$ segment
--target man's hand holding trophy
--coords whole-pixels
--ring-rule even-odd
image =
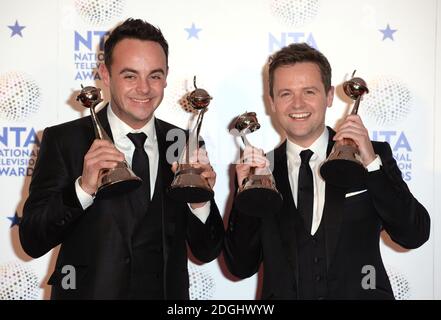
[[[247,112],[237,117],[234,123],[234,128],[242,140],[245,146],[240,162],[236,167],[236,172],[239,186],[235,201],[235,205],[238,210],[252,216],[261,217],[279,210],[283,203],[281,194],[276,187],[275,180],[271,172],[269,160],[267,159],[262,150],[253,147],[247,138],[246,135],[259,129],[260,125],[254,112]]]

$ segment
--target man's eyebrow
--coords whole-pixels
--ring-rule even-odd
[[[155,69],[150,72],[151,73],[149,74],[160,73],[164,75],[165,75],[165,71],[161,68],[157,68],[159,69]]]
[[[134,69],[128,68],[124,68],[118,73],[121,74],[122,74],[126,72],[130,72],[132,73],[139,74],[137,73],[139,72]]]
[[[140,73],[136,70],[131,68],[124,68],[118,73],[121,74],[122,74],[126,72],[130,72],[133,73],[138,74]],[[165,72],[162,68],[158,68],[151,71],[150,74],[158,73],[165,74]]]

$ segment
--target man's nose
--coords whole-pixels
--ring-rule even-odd
[[[303,98],[301,94],[297,94],[293,96],[292,103],[292,107],[295,109],[302,108],[304,104],[304,102]]]
[[[150,91],[150,86],[148,81],[144,79],[139,79],[137,85],[137,90],[139,93],[146,94]]]

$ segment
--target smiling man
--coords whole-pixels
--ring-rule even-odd
[[[109,87],[111,97],[110,106],[106,106],[96,115],[114,144],[104,140],[95,140],[91,117],[87,117],[45,129],[40,150],[31,183],[29,197],[25,204],[20,229],[20,241],[26,253],[35,258],[42,256],[57,245],[61,245],[55,269],[48,282],[52,285],[52,299],[189,299],[189,280],[187,266],[187,243],[195,257],[204,262],[213,261],[221,251],[224,233],[223,223],[215,202],[185,204],[175,201],[169,197],[166,191],[173,179],[172,161],[166,158],[167,149],[176,141],[166,141],[167,133],[178,128],[154,117],[154,112],[163,99],[168,71],[168,45],[160,30],[142,20],[129,19],[112,31],[105,43],[105,64],[100,65],[99,70],[104,84]],[[100,170],[113,168],[123,159],[132,165],[133,171],[144,180],[138,189],[108,198],[95,198]],[[214,187],[216,176],[209,163],[207,153],[201,149],[197,159],[203,159],[199,165],[205,170],[201,174]]]
[[[430,218],[426,210],[412,195],[403,179],[387,143],[371,142],[368,133],[359,116],[350,114],[336,132],[325,125],[325,115],[333,100],[335,90],[331,85],[331,66],[323,54],[306,44],[291,44],[273,55],[269,67],[269,89],[271,108],[287,138],[280,146],[273,151],[274,167],[273,175],[284,202],[280,211],[269,212],[262,218],[253,217],[253,212],[239,212],[233,204],[225,241],[225,256],[227,265],[232,273],[241,278],[247,278],[257,272],[263,262],[263,282],[262,299],[394,299],[393,292],[381,258],[379,243],[381,229],[385,230],[395,242],[406,248],[417,248],[427,241],[430,231]],[[368,172],[365,185],[355,190],[336,187],[325,183],[319,172],[320,166],[329,154],[335,142],[345,138],[353,139],[359,148],[361,160]],[[246,147],[241,163],[236,165],[237,184],[241,185],[252,167],[262,167],[269,164],[261,151]]]

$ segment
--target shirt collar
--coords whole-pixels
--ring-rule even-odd
[[[287,139],[287,147],[286,147],[288,159],[291,159],[295,161],[300,161],[300,152],[304,150],[309,149],[314,152],[313,156],[311,158],[312,161],[315,161],[317,159],[322,160],[326,160],[326,154],[329,137],[329,132],[326,126],[322,133],[310,146],[306,148],[299,145]]]
[[[155,119],[154,115],[141,129],[133,129],[119,118],[117,116],[113,111],[111,107],[110,102],[107,109],[107,113],[109,124],[113,134],[114,140],[119,140],[127,138],[128,140],[127,133],[137,133],[144,132],[148,137],[147,141],[156,141]]]

